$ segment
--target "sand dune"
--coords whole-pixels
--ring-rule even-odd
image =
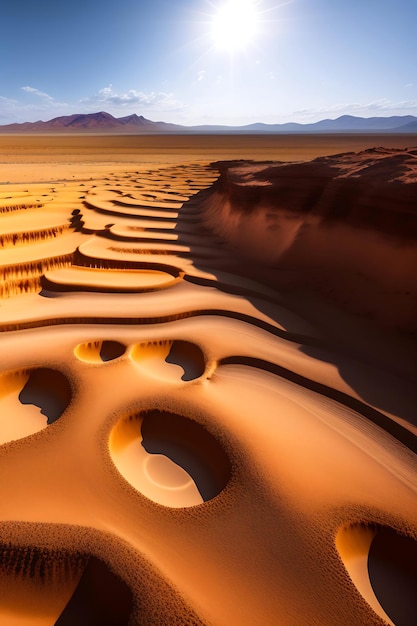
[[[330,157],[333,143],[307,146],[302,161],[210,162],[210,158],[185,158],[197,149],[194,138],[174,157],[163,152],[152,164],[123,164],[109,151],[99,164],[86,147],[90,138],[65,138],[85,155],[73,169],[50,151],[41,163],[19,163],[7,171],[12,180],[0,186],[0,270],[2,277],[0,313],[0,499],[0,622],[9,625],[217,625],[414,625],[416,613],[417,551],[417,424],[415,413],[417,158],[415,150],[403,147],[373,148],[366,144]],[[288,153],[289,161],[301,146],[297,137]],[[74,175],[45,179],[59,171]],[[47,158],[53,167],[45,174]]]
[[[417,264],[417,250],[415,244],[417,232],[417,150],[371,149],[359,153],[319,158],[307,163],[229,167],[229,163],[221,166],[222,176],[205,205],[206,215],[203,221],[206,226],[227,240],[237,254],[251,262],[243,265],[242,272],[254,271],[253,261],[263,268],[261,279],[275,287],[298,286],[326,295],[356,313],[373,318],[383,323],[415,332],[417,328],[417,285],[415,271]]]

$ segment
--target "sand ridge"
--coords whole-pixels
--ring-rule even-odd
[[[337,169],[339,177],[365,180],[364,168],[373,172],[402,170],[396,185],[414,185],[409,169],[414,153],[381,151],[318,158],[318,162],[295,165],[282,184],[282,164],[182,162],[123,169],[107,167],[90,180],[86,174],[72,181],[0,185],[0,238],[0,267],[3,279],[0,319],[1,366],[0,377],[0,456],[2,515],[0,522],[0,617],[12,624],[102,624],[105,613],[112,624],[211,624],[219,626],[265,624],[408,624],[415,608],[417,479],[415,401],[412,343],[397,337],[391,326],[405,327],[410,297],[391,310],[390,324],[375,327],[332,297],[304,308],[300,282],[292,265],[278,271],[274,264],[292,254],[298,271],[305,259],[294,252],[305,226],[305,215],[294,209],[310,183],[309,167],[316,168],[313,184],[323,184],[323,166],[327,173],[326,193]],[[381,337],[394,351],[379,359]],[[345,344],[332,329],[339,324],[340,336],[349,328],[349,340]],[[97,588],[106,589],[106,606],[101,608]],[[287,231],[281,246],[272,247],[281,229]],[[293,193],[287,181],[297,180],[301,189]],[[396,254],[412,254],[396,242]],[[380,283],[390,295],[390,279]],[[344,217],[339,228],[350,228]],[[253,249],[262,234],[262,247]],[[394,354],[402,357],[390,367]]]

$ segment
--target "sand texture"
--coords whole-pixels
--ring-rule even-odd
[[[417,333],[417,150],[407,146],[378,148],[363,144],[337,155],[331,140],[304,148],[295,140],[291,150],[262,151],[263,160],[236,160],[238,149],[225,145],[220,153],[195,154],[196,142],[170,156],[157,150],[134,163],[133,149],[118,156],[114,150],[97,159],[84,136],[66,160],[50,147],[42,156],[18,152],[4,159],[7,179],[0,184],[0,592],[0,623],[6,626],[155,626],[203,624],[217,626],[357,626],[387,624],[417,626],[417,431],[415,382]]]

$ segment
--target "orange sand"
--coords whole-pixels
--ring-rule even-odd
[[[417,154],[413,137],[330,137],[230,138],[96,137],[7,137],[0,137],[6,179],[0,185],[1,358],[0,379],[0,623],[10,626],[213,624],[223,626],[415,624],[417,571],[417,487],[415,394]],[[258,161],[213,164],[209,162],[241,158]]]

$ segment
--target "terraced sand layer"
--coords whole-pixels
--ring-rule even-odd
[[[281,180],[277,164],[211,164],[206,160],[161,163],[126,168],[101,165],[90,178],[91,163],[80,163],[72,180],[0,184],[0,271],[2,275],[0,310],[0,502],[0,622],[12,626],[211,624],[217,626],[289,625],[358,626],[387,623],[402,626],[415,625],[417,568],[417,499],[415,358],[410,309],[414,305],[411,267],[407,267],[398,314],[391,302],[389,318],[368,320],[350,292],[354,251],[344,235],[351,226],[344,214],[328,237],[300,200],[312,179],[293,172],[294,188]],[[346,298],[323,292],[322,283],[337,280],[337,246],[331,236],[344,236]],[[392,278],[385,280],[383,257],[373,260],[380,234],[367,220],[375,241],[363,273],[378,271],[381,296],[392,297]],[[301,235],[309,250],[322,250],[311,285],[300,280],[306,255],[297,252]],[[325,164],[351,171],[364,156],[338,157]],[[397,256],[403,258],[415,242],[409,235],[406,244],[396,239]],[[402,185],[413,185],[413,153],[405,151],[408,179]],[[28,171],[21,164],[15,171],[16,181],[27,180]],[[367,154],[377,165],[392,152]],[[32,164],[31,174],[45,181],[46,171]],[[327,216],[337,205],[327,202]],[[358,241],[364,229],[356,223]],[[370,291],[372,306],[380,300]]]

